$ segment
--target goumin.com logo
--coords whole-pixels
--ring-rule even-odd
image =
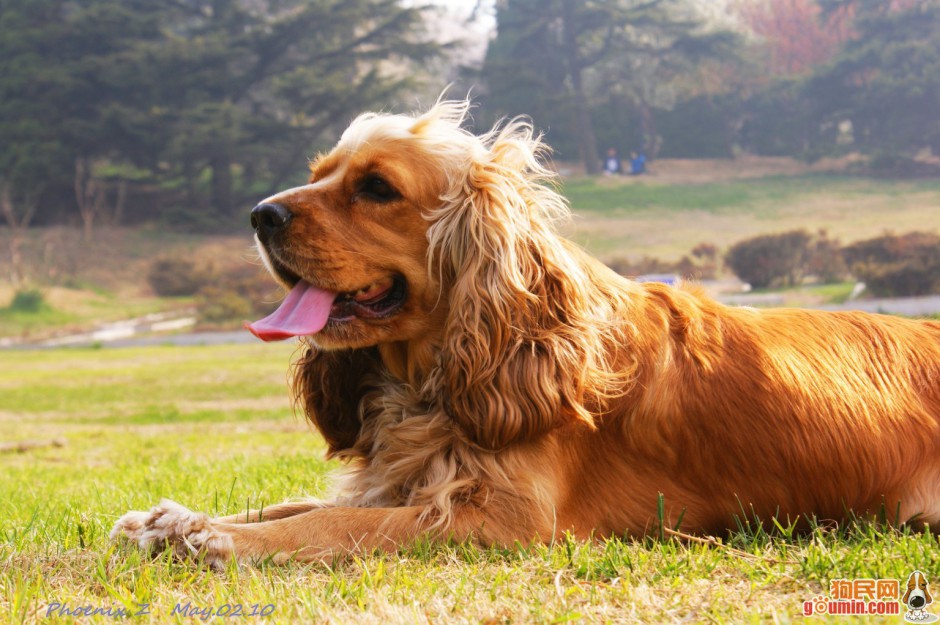
[[[896,579],[835,579],[830,581],[829,596],[818,596],[811,600],[803,602],[803,616],[903,616],[903,620],[910,623],[926,624],[936,622],[939,617],[928,610],[933,601],[929,589],[929,583],[924,573],[920,571],[914,571],[908,577],[906,585],[902,588],[901,582]]]

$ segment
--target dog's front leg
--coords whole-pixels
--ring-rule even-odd
[[[219,568],[232,559],[248,562],[272,558],[276,563],[293,559],[304,561],[330,560],[351,553],[369,551],[376,548],[394,550],[425,532],[431,526],[420,507],[380,508],[327,507],[314,509],[280,519],[251,523],[227,523],[190,510],[169,500],[165,500],[148,512],[129,512],[119,519],[111,533],[112,539],[123,535],[143,549],[152,553],[170,547],[178,556],[201,559],[211,566]]]
[[[251,509],[223,517],[217,517],[212,520],[217,523],[254,523],[285,518],[313,510],[333,506],[330,502],[311,498],[306,500],[290,501],[265,507],[260,509]]]
[[[240,560],[258,560],[270,557],[277,563],[292,559],[300,561],[329,561],[348,554],[367,552],[377,549],[393,551],[410,542],[428,529],[430,524],[422,517],[423,507],[381,508],[331,507],[319,509],[287,518],[250,524],[218,525],[219,530],[232,537],[234,555]]]

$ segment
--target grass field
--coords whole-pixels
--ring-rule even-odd
[[[570,200],[575,219],[562,228],[566,234],[604,260],[648,256],[674,262],[701,242],[715,244],[722,253],[733,243],[755,235],[804,228],[812,232],[823,228],[844,243],[880,235],[885,231],[940,230],[940,180],[890,181],[798,170],[795,162],[759,161],[657,161],[652,175],[639,178],[572,178],[565,180],[561,190]],[[244,231],[223,236],[184,234],[155,229],[100,229],[92,246],[82,241],[80,230],[63,228],[35,229],[24,244],[24,256],[33,282],[42,289],[50,306],[39,314],[22,314],[7,308],[15,289],[0,280],[0,338],[26,336],[33,339],[88,325],[105,318],[116,319],[192,305],[192,301],[153,297],[145,277],[154,259],[170,256],[190,259],[200,268],[212,268],[223,275],[252,269],[248,263],[256,262],[246,218]],[[0,277],[10,273],[5,253],[0,253]],[[788,175],[737,176],[787,170]],[[0,228],[0,250],[5,250],[5,230]],[[271,300],[280,296],[272,283]]]
[[[113,521],[127,509],[145,509],[167,496],[197,510],[225,514],[306,494],[323,496],[328,488],[327,472],[337,467],[323,460],[324,443],[292,411],[286,395],[286,375],[293,348],[289,345],[105,350],[0,351],[0,442],[65,438],[66,444],[0,455],[0,622],[112,622],[112,616],[68,617],[61,609],[145,610],[150,613],[129,622],[538,623],[585,622],[688,622],[729,623],[802,621],[803,602],[828,594],[830,579],[891,578],[903,581],[917,567],[933,582],[940,580],[940,552],[935,534],[881,529],[871,523],[840,528],[825,523],[802,535],[783,526],[768,535],[743,519],[740,531],[721,537],[719,546],[666,535],[664,539],[618,539],[502,549],[481,549],[468,545],[412,545],[395,554],[369,554],[340,564],[236,567],[217,573],[161,557],[153,561],[106,538]],[[214,608],[230,611],[228,617],[182,616],[180,609]],[[902,622],[901,617],[842,617],[841,622]]]
[[[122,297],[106,291],[48,287],[40,290],[44,301],[38,310],[21,310],[11,306],[0,306],[0,337],[17,337],[22,336],[41,337],[70,329],[80,329],[96,323],[134,318],[163,311],[191,307],[193,298],[162,298],[140,295]],[[0,287],[0,301],[8,301],[13,297],[12,290]]]
[[[666,184],[655,178],[583,178],[567,181],[562,190],[569,198],[576,218],[564,229],[572,238],[603,258],[650,256],[674,261],[701,242],[713,243],[723,250],[734,243],[751,236],[802,228],[814,232],[823,228],[844,243],[877,236],[888,230],[901,233],[913,230],[937,231],[940,227],[940,180],[890,181],[819,173],[794,176],[773,176],[747,180],[726,180],[689,184]]]

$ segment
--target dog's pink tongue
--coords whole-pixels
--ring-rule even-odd
[[[326,325],[336,294],[316,287],[301,280],[291,291],[279,307],[267,317],[245,326],[252,334],[265,341],[283,340],[291,337],[314,334],[318,332]]]

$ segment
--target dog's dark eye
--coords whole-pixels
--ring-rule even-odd
[[[399,196],[396,190],[385,180],[378,176],[372,175],[365,178],[360,186],[360,193],[371,199],[382,202],[395,199]]]

